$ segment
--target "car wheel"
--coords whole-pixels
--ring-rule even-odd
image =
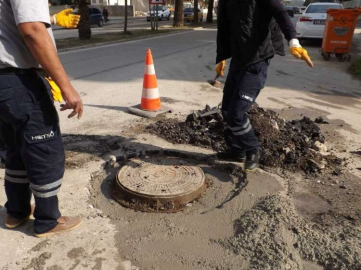
[[[159,18],[159,21],[162,21],[163,20],[163,16],[162,14]]]
[[[202,16],[199,20],[201,23],[203,21],[203,17]]]
[[[171,14],[169,14],[167,18],[168,22],[170,20]]]
[[[347,56],[345,54],[339,53],[341,54],[337,53],[335,55],[339,62],[343,62],[347,60]]]
[[[329,61],[331,58],[331,54],[329,53],[322,52],[324,53],[321,54],[323,58],[325,61]]]
[[[103,20],[100,20],[98,24],[99,27],[102,27],[104,23]]]

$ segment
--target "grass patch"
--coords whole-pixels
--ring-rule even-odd
[[[355,59],[351,66],[351,70],[352,74],[357,76],[361,76],[361,58],[356,58],[358,59]]]
[[[141,30],[127,31],[125,34],[123,31],[114,33],[109,33],[93,35],[90,40],[81,40],[77,37],[74,37],[62,39],[57,39],[56,42],[58,50],[70,49],[71,48],[94,45],[103,43],[114,42],[130,41],[130,40],[146,38],[152,36],[166,35],[167,34],[178,31],[183,31],[190,30],[190,28],[173,28],[169,29],[159,29],[158,31],[152,30]]]

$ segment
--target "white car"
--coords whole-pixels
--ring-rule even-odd
[[[158,11],[158,20],[160,21],[164,19],[170,20],[171,15],[171,11],[170,10],[167,6],[159,5],[155,5],[155,7]],[[150,21],[151,17],[155,17],[156,15],[156,10],[153,9],[153,6],[151,9],[151,12],[148,11],[146,17],[147,21]]]
[[[299,40],[311,38],[316,39],[323,39],[324,31],[327,15],[326,11],[329,9],[341,9],[343,8],[342,4],[336,3],[330,3],[324,2],[322,3],[313,3],[309,5],[304,12],[300,17],[296,25],[297,36]]]

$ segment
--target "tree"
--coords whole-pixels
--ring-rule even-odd
[[[183,27],[184,23],[184,15],[183,4],[183,0],[175,0],[175,10],[174,14],[173,27]]]
[[[208,0],[208,5],[207,20],[205,20],[209,23],[212,23],[213,21],[213,14],[214,4],[214,0]]]
[[[124,33],[127,33],[127,29],[128,17],[128,0],[125,0],[125,12],[124,16],[125,14],[124,27]]]
[[[78,0],[79,12],[81,17],[79,22],[78,27],[79,38],[83,40],[87,39],[91,39],[91,34],[90,21],[89,10],[88,5],[90,4],[86,1],[88,0]]]
[[[198,16],[198,0],[194,0],[194,10],[193,23],[198,23],[199,19]]]

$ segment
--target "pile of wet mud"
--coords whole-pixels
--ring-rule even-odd
[[[314,121],[307,117],[297,120],[287,121],[279,117],[277,113],[271,110],[266,110],[259,107],[253,107],[248,113],[250,119],[261,145],[262,156],[260,162],[261,166],[265,167],[286,169],[290,171],[302,171],[308,174],[315,174],[327,171],[336,174],[340,173],[340,167],[342,160],[329,153],[325,144],[325,138],[316,122],[319,124],[327,124],[321,117]],[[227,149],[223,134],[224,129],[222,115],[217,107],[213,108],[208,106],[204,109],[188,115],[185,121],[180,121],[173,119],[160,120],[153,124],[147,126],[146,130],[150,133],[158,136],[170,142],[178,144],[188,144],[212,149],[218,152],[223,151]]]

